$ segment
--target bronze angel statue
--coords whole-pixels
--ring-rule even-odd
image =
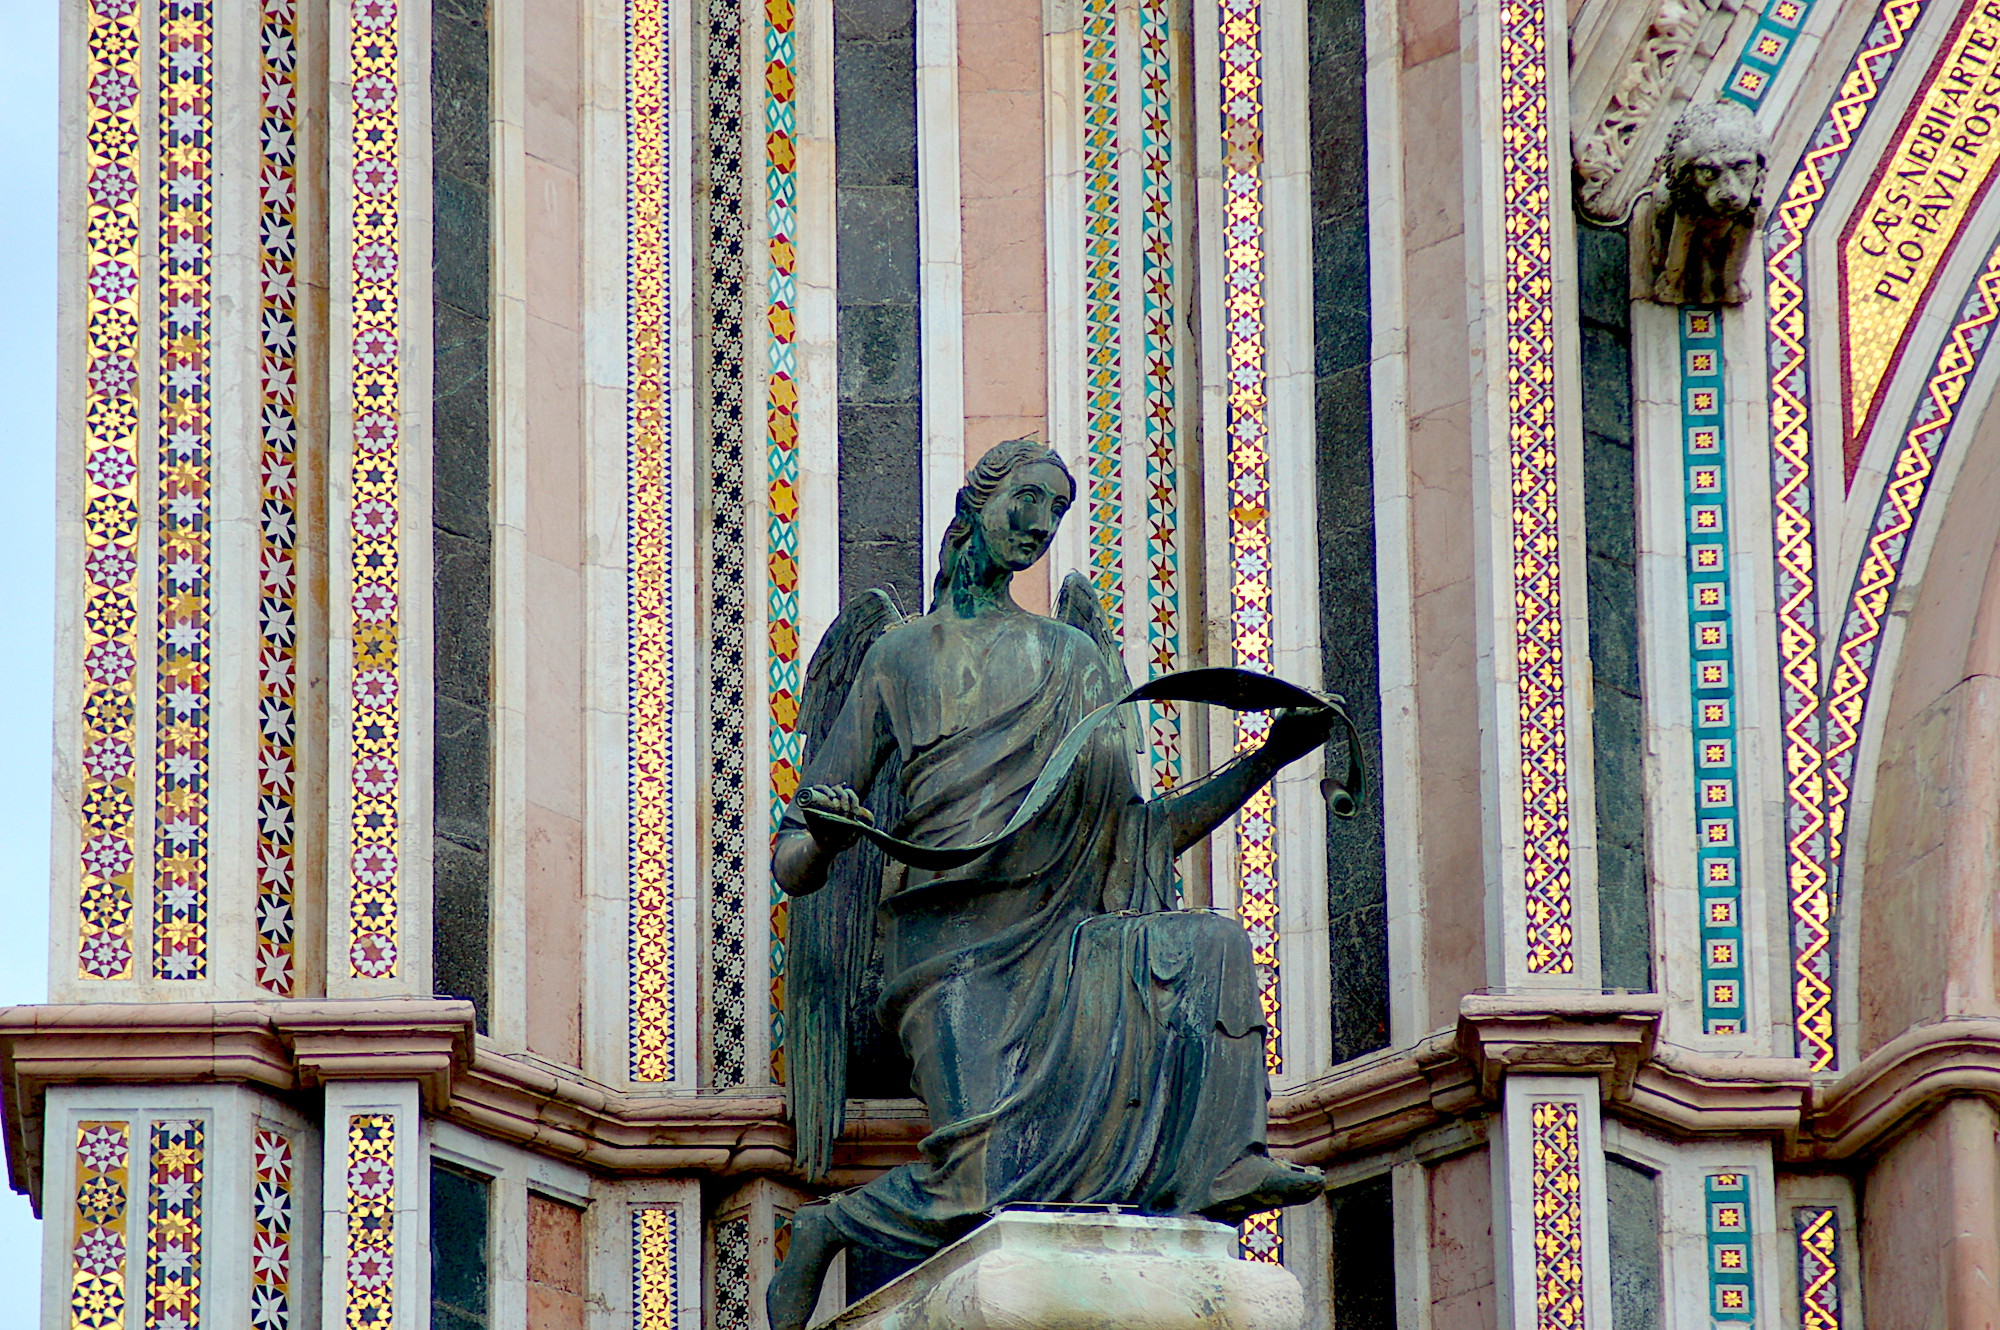
[[[1337,703],[1268,677],[1235,670],[1189,670],[1132,690],[1090,585],[1073,573],[1051,618],[1015,604],[1009,581],[1044,555],[1076,488],[1059,455],[1032,438],[998,445],[971,468],[946,533],[929,613],[904,620],[881,591],[855,598],[813,656],[804,696],[805,776],[774,841],[773,875],[792,897],[788,1091],[804,1171],[823,1177],[842,1126],[851,1048],[867,1046],[859,1027],[877,1019],[899,1044],[932,1124],[918,1160],[796,1212],[788,1254],[767,1294],[771,1330],[803,1328],[829,1264],[842,1248],[861,1246],[907,1262],[940,1250],[1000,1207],[1020,1203],[1113,1204],[1164,1215],[1200,1214],[1225,1222],[1320,1195],[1323,1177],[1267,1153],[1265,1031],[1247,934],[1229,915],[1175,908],[1174,857],[1214,830],[1284,766],[1318,748],[1346,718]],[[1145,698],[1208,702],[1271,713],[1261,745],[1199,781],[1148,802],[1137,790],[1122,703]],[[1361,776],[1350,731],[1348,788],[1333,785],[1338,812]]]

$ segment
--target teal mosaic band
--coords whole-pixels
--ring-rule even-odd
[[[1724,412],[1726,399],[1721,310],[1713,307],[1685,306],[1680,309],[1680,336],[1684,505],[1687,541],[1687,599],[1692,685],[1692,722],[1701,956],[1703,1029],[1710,1035],[1740,1035],[1745,1029],[1736,685]]]
[[[1723,96],[1756,110],[1779,74],[1811,13],[1814,0],[1771,0],[1759,18],[1723,90]]]
[[[1707,1221],[1708,1276],[1711,1318],[1717,1325],[1751,1324],[1754,1320],[1754,1301],[1748,1175],[1740,1172],[1719,1172],[1708,1175],[1704,1181]]]

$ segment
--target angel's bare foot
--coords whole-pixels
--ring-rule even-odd
[[[813,1204],[798,1209],[793,1216],[789,1248],[767,1291],[767,1313],[770,1330],[804,1330],[818,1300],[822,1283],[831,1264],[846,1243],[829,1218],[825,1204]]]

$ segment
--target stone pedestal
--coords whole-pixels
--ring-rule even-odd
[[[841,1313],[823,1330],[1298,1330],[1304,1319],[1303,1293],[1297,1279],[1282,1267],[1237,1259],[1235,1231],[1203,1220],[1107,1213],[1009,1210]]]

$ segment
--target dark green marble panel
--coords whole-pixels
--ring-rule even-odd
[[[1609,1154],[1605,1160],[1613,1330],[1659,1330],[1663,1293],[1658,1178],[1652,1171]]]
[[[1396,1330],[1394,1221],[1391,1183],[1387,1175],[1328,1192],[1332,1232],[1332,1319],[1335,1330]]]
[[[489,1323],[488,1273],[489,1181],[446,1167],[434,1164],[430,1170],[431,1330],[485,1330]]]

